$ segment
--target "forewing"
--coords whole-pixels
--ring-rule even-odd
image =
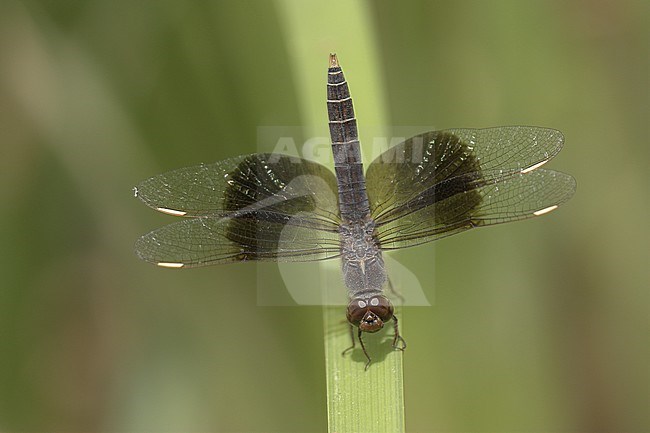
[[[393,218],[401,211],[397,208],[422,192],[448,179],[482,171],[498,171],[505,174],[533,171],[558,153],[562,147],[564,139],[560,131],[546,128],[518,126],[481,129],[454,129],[427,132],[413,137],[387,150],[370,164],[366,173],[368,194],[373,218],[380,222],[386,212],[391,213]]]
[[[296,224],[272,222],[267,220],[258,220],[253,214],[234,218],[224,218],[211,216],[187,219],[168,225],[142,236],[135,244],[136,254],[143,260],[165,267],[177,268],[184,267],[194,267],[241,262],[253,260],[260,261],[299,262],[319,260],[335,257],[339,255],[339,244],[338,233],[316,230]]]
[[[474,154],[480,165],[482,170],[489,171],[497,170],[518,172],[523,171],[531,171],[556,156],[563,146],[564,142],[564,135],[559,131],[554,129],[528,126],[507,126],[479,129],[450,129],[445,131],[457,137],[463,142],[467,144],[470,152]]]
[[[402,203],[398,203],[394,209],[401,212],[385,213],[386,217],[377,223],[377,237],[383,249],[393,249],[411,246],[431,241],[472,228],[510,222],[540,216],[553,210],[566,201],[574,194],[576,186],[575,180],[570,175],[548,170],[539,169],[533,171],[505,173],[501,171],[472,172],[445,180],[421,192],[416,196]]]
[[[188,217],[232,217],[255,213],[255,219],[287,222],[295,215],[301,212],[306,214],[299,220],[325,230],[336,230],[339,222],[336,186],[336,180],[332,172],[320,164],[300,158],[277,154],[254,154],[233,158],[209,164],[179,169],[153,177],[143,182],[134,189],[136,196],[149,206],[159,211],[173,215]]]

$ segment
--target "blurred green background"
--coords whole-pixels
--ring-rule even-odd
[[[314,64],[324,101],[321,126],[325,126],[325,72],[328,51],[337,51],[352,89],[363,139],[364,107],[385,103],[391,126],[430,125],[440,128],[527,124],[559,128],[566,136],[565,148],[549,167],[574,174],[579,184],[575,198],[548,217],[466,233],[396,254],[418,276],[435,306],[404,309],[406,423],[411,432],[649,432],[650,301],[648,260],[649,12],[648,1],[370,1],[357,4],[365,17],[359,25],[373,45],[351,48],[335,39],[336,26],[345,23],[346,2],[322,4],[299,19],[332,30],[309,55],[293,50],[301,36],[286,30],[291,2],[245,1],[4,1],[0,2],[0,414],[0,431],[137,431],[318,432],[327,430],[321,311],[318,307],[257,307],[254,264],[180,271],[159,269],[139,261],[131,251],[136,237],[174,219],[149,210],[132,196],[132,185],[166,170],[258,151],[258,126],[304,125],[300,79],[287,64]],[[365,51],[374,53],[385,99],[364,91],[360,69]]]

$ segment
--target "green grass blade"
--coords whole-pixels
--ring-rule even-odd
[[[393,350],[391,327],[377,334],[365,335],[364,342],[373,361],[367,370],[365,370],[366,359],[358,344],[354,351],[343,356],[342,352],[351,345],[347,324],[342,325],[341,320],[344,316],[344,309],[340,307],[324,307],[325,343],[325,350],[327,370],[328,422],[330,432],[384,432],[397,433],[405,431],[402,362],[402,352]]]
[[[324,2],[297,0],[277,0],[278,12],[287,43],[290,61],[289,69],[297,85],[306,136],[327,136],[327,114],[325,100],[328,53],[336,52],[350,86],[358,121],[365,164],[369,162],[371,135],[387,137],[383,126],[388,125],[379,56],[371,18],[365,2],[335,0]],[[373,361],[368,370],[364,370],[366,360],[359,346],[345,357],[340,354],[351,344],[343,307],[324,306],[323,313],[328,401],[328,417],[329,431],[341,433],[356,432],[395,433],[404,432],[404,412],[402,352],[392,350],[392,327],[364,338]],[[402,317],[396,311],[402,327]]]

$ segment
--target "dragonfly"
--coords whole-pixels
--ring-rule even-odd
[[[372,361],[362,338],[363,333],[376,333],[391,321],[393,326],[392,348],[403,351],[407,345],[400,334],[394,308],[386,290],[392,288],[384,262],[384,252],[423,244],[471,229],[537,217],[553,211],[572,197],[577,185],[572,175],[539,168],[557,155],[564,143],[563,133],[555,129],[527,126],[510,126],[479,129],[452,129],[424,132],[387,149],[371,162],[364,174],[356,120],[350,92],[336,54],[330,54],[327,85],[327,105],[334,171],[314,161],[280,153],[259,153],[239,156],[213,163],[179,169],[152,177],[134,188],[135,196],[154,209],[183,219],[142,236],[135,244],[136,255],[146,261],[165,268],[186,268],[253,261],[301,262],[340,258],[342,276],[349,298],[346,313],[353,344],[344,354],[356,347],[354,328],[366,359],[366,370]]]

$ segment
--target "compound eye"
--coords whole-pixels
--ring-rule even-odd
[[[365,314],[368,309],[368,304],[366,300],[357,298],[350,301],[348,305],[346,315],[349,322],[353,325],[358,326],[363,318]]]
[[[394,309],[390,300],[383,296],[377,296],[369,300],[370,311],[377,315],[381,320],[385,322],[391,319],[393,315]]]

